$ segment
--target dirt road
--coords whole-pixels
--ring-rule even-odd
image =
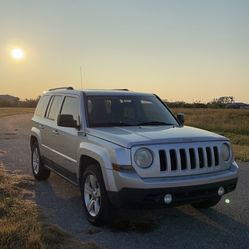
[[[230,200],[230,204],[225,204],[225,198],[214,208],[200,212],[189,206],[184,206],[176,208],[144,211],[138,210],[122,210],[119,214],[119,218],[114,225],[100,228],[96,228],[90,225],[85,219],[81,205],[79,189],[52,173],[48,181],[36,183],[35,192],[35,200],[42,210],[46,218],[50,222],[55,223],[67,231],[83,240],[93,240],[98,244],[105,248],[113,249],[154,248],[158,249],[167,248],[218,248],[222,249],[227,248],[232,248],[249,249],[249,164],[245,163],[239,163],[241,170],[239,183],[236,191],[225,197]],[[31,114],[24,114],[0,119],[0,160],[8,170],[18,170],[31,175],[30,160],[29,135],[31,124]]]

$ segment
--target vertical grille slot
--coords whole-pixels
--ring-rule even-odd
[[[170,151],[170,157],[171,165],[171,169],[172,171],[176,171],[177,169],[177,162],[176,151],[172,149]]]
[[[209,167],[213,166],[212,165],[212,158],[211,151],[210,147],[206,147],[207,158],[208,166]]]
[[[187,169],[187,162],[186,151],[184,149],[180,149],[180,153],[181,163],[181,169],[183,170]]]
[[[200,168],[204,168],[205,165],[204,160],[203,149],[202,148],[198,148],[198,149],[199,160]]]
[[[215,166],[218,166],[219,164],[219,156],[218,149],[215,145],[215,147],[213,147],[214,152]]]
[[[189,151],[190,157],[191,169],[195,169],[196,167],[196,162],[195,153],[193,148],[190,148]]]
[[[159,150],[160,165],[160,170],[162,171],[166,171],[167,169],[167,163],[166,154],[164,150]]]

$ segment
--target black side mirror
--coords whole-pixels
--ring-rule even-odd
[[[73,119],[73,115],[63,114],[59,114],[57,120],[57,125],[63,127],[65,127],[78,128],[77,121]]]
[[[182,126],[184,125],[185,119],[185,118],[183,113],[178,113],[177,115],[177,119]]]

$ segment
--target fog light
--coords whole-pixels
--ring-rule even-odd
[[[225,199],[225,203],[228,204],[230,204],[230,200],[229,199]]]
[[[219,187],[218,192],[219,197],[220,196],[224,195],[225,191],[224,187],[220,186],[222,187]]]
[[[164,196],[164,200],[165,204],[170,204],[172,201],[172,195],[171,194],[167,194]]]

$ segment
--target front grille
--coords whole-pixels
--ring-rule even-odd
[[[159,149],[160,171],[162,172],[183,171],[190,170],[209,169],[216,168],[219,164],[219,151],[217,146],[211,146],[207,147],[189,148],[167,149]]]

